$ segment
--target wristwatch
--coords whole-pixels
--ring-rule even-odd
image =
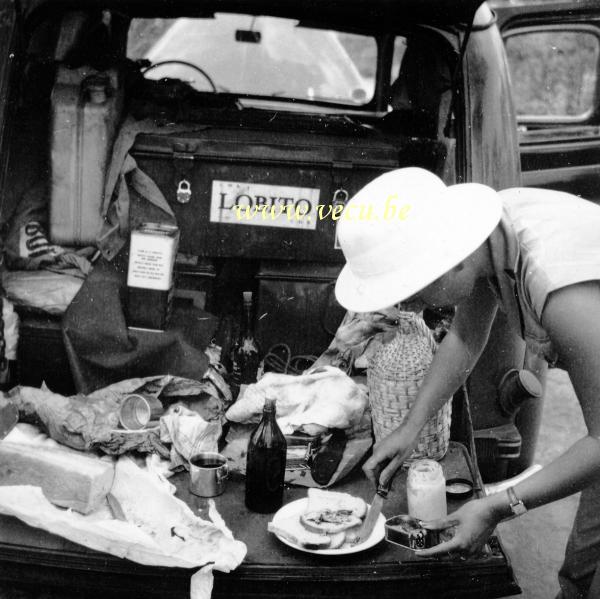
[[[520,516],[526,513],[527,509],[522,500],[518,498],[515,492],[513,487],[508,487],[507,490],[509,505],[514,517]]]

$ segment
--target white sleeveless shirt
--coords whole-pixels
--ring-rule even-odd
[[[512,188],[499,192],[504,204],[504,212],[500,223],[488,239],[488,245],[495,272],[490,284],[513,328],[526,342],[528,348],[552,364],[557,358],[548,335],[541,325],[541,317],[549,294],[553,291],[577,283],[594,280],[600,281],[600,207],[590,202],[564,192],[531,188]]]

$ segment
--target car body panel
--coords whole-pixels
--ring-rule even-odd
[[[13,86],[16,76],[18,60],[17,46],[18,42],[18,29],[15,25],[17,16],[14,0],[0,0],[0,56],[7,57],[7,60],[0,60],[0,156],[8,157],[8,142],[11,119],[9,118],[12,110]],[[8,160],[4,159],[0,165],[0,190],[4,187]]]
[[[268,0],[204,0],[200,3],[196,0],[180,0],[163,5],[162,11],[166,13],[174,11],[200,14],[221,11],[255,14],[267,14],[275,16],[291,16],[309,21],[352,23],[359,26],[371,25],[380,26],[382,22],[406,23],[411,22],[469,22],[478,6],[482,4],[483,0],[372,0],[368,3],[361,0],[347,0],[341,5],[337,3],[319,3],[317,10],[314,0],[279,0],[275,2]],[[88,8],[107,8],[113,6],[128,7],[142,9],[150,4],[144,0],[113,0],[109,2],[98,0],[86,0],[84,4]],[[58,6],[64,7],[70,4],[61,0],[26,0],[21,3],[24,18],[28,17],[41,8],[47,9],[54,3]],[[71,1],[71,6],[81,6],[82,2]]]
[[[587,117],[574,121],[566,118],[517,118],[519,126],[522,179],[525,186],[549,188],[572,193],[596,202],[600,202],[600,82],[597,64],[593,106]],[[584,0],[576,3],[556,0],[494,0],[491,4],[497,15],[500,29],[505,38],[521,31],[546,31],[550,33],[575,28],[591,31],[600,39],[600,3],[596,0]]]

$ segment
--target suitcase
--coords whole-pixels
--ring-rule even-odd
[[[275,346],[284,343],[290,348],[291,356],[318,355],[328,347],[346,311],[337,303],[334,293],[334,286],[341,265],[328,265],[316,263],[282,263],[265,261],[261,264],[257,274],[258,284],[258,294],[256,310],[256,335],[262,349],[265,353]]]
[[[89,67],[69,69],[61,65],[58,69],[56,81],[51,96],[51,146],[50,150],[51,178],[49,221],[49,232],[52,242],[57,244],[81,246],[94,244],[102,222],[101,212],[104,188],[104,180],[123,106],[124,89],[116,68],[101,73]]]
[[[342,252],[336,247],[335,230],[336,223],[331,211],[342,204],[368,182],[381,173],[401,166],[418,165],[439,172],[446,151],[438,141],[389,139],[372,129],[356,125],[344,117],[327,117],[298,115],[291,121],[277,123],[276,112],[270,123],[261,123],[265,130],[258,129],[255,122],[247,126],[242,119],[236,128],[229,126],[209,127],[198,124],[195,131],[170,135],[139,134],[131,152],[139,167],[155,181],[174,210],[181,231],[180,250],[187,254],[216,258],[240,258],[343,263]]]

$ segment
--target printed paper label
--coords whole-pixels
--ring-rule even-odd
[[[261,226],[296,229],[315,230],[317,225],[320,190],[316,188],[307,188],[214,180],[212,184],[210,222],[218,223]]]

